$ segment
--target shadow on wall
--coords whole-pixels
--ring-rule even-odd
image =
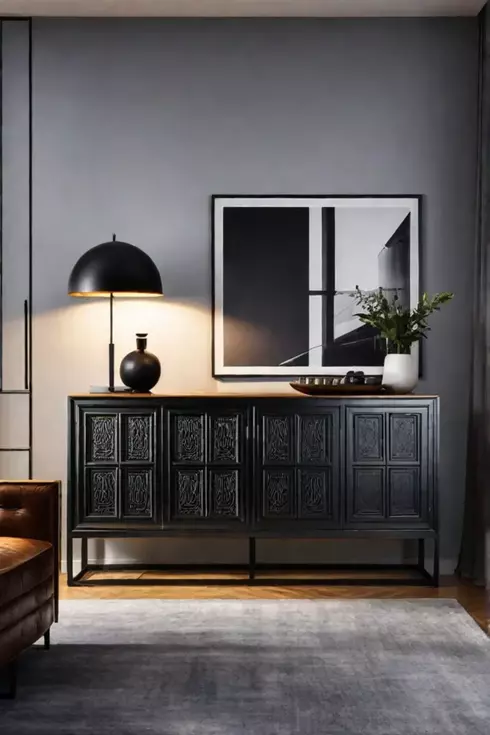
[[[148,543],[148,539],[89,540],[89,563],[150,564],[168,563],[201,564],[211,564],[225,560],[230,564],[246,564],[248,560],[248,538],[242,538],[196,537],[189,536],[185,538],[165,538],[155,539],[153,543]],[[360,558],[365,563],[406,563],[407,559],[403,554],[409,546],[402,546],[397,540],[383,540],[373,544],[372,541],[344,539],[259,539],[257,543],[257,562],[265,561],[269,563],[359,563]],[[79,562],[80,556],[75,542],[74,552],[75,558]]]

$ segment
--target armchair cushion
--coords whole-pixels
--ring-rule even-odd
[[[0,610],[10,602],[21,597],[49,579],[53,577],[53,548],[50,543],[43,541],[6,537],[2,537],[0,544]]]

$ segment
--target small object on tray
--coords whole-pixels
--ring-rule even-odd
[[[346,375],[344,381],[343,379],[344,384],[355,385],[364,385],[365,381],[365,376],[363,371],[349,371]]]
[[[367,376],[361,371],[350,371],[344,376],[302,377],[297,380],[290,383],[291,387],[296,390],[307,395],[330,395],[337,394],[341,395],[352,394],[373,394],[380,393],[383,389],[381,375],[375,375]]]

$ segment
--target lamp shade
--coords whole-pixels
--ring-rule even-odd
[[[157,268],[152,259],[141,249],[131,244],[115,240],[92,247],[79,259],[73,268],[69,279],[68,294],[75,297],[104,296],[111,294],[118,294],[122,296],[161,296],[163,292],[161,277]]]

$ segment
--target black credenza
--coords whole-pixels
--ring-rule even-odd
[[[249,395],[175,396],[103,394],[69,398],[69,449],[67,525],[68,584],[93,583],[85,572],[102,568],[87,564],[87,539],[174,536],[241,536],[249,539],[248,582],[257,581],[259,566],[254,559],[257,538],[387,538],[418,540],[417,569],[425,580],[438,585],[438,555],[437,494],[439,399],[435,396],[312,398],[294,395]],[[434,541],[433,575],[425,571],[425,539]],[[76,576],[73,571],[73,541],[80,537],[82,569]]]

